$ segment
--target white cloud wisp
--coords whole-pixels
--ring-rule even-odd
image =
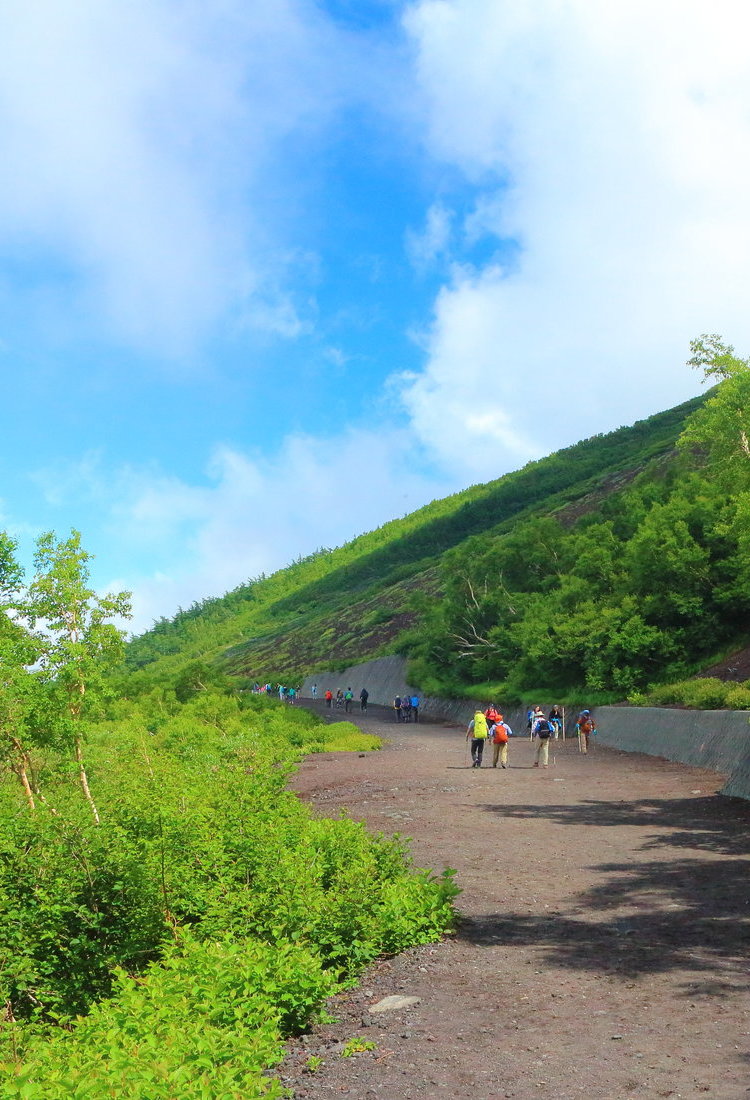
[[[404,380],[403,398],[420,436],[441,464],[462,469],[466,477],[485,477],[496,470],[498,447],[506,448],[508,469],[527,457],[654,412],[689,396],[698,385],[684,365],[689,339],[702,331],[720,331],[739,346],[750,346],[746,288],[750,282],[750,218],[745,183],[750,167],[750,78],[744,34],[745,6],[725,0],[710,9],[696,0],[600,4],[592,0],[544,0],[534,5],[499,5],[492,0],[420,0],[404,16],[413,45],[428,145],[435,158],[459,169],[477,191],[476,207],[465,222],[466,240],[514,238],[522,251],[509,271],[493,260],[472,268],[458,265],[436,299],[423,374]]]

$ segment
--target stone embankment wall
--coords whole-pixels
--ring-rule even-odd
[[[598,740],[600,744],[623,751],[644,753],[695,766],[706,768],[729,776],[722,794],[750,799],[750,713],[742,711],[702,711],[618,706],[596,708],[595,715],[599,727]],[[302,686],[302,694],[309,696],[312,683],[317,683],[319,697],[328,686],[334,691],[351,687],[357,700],[362,687],[367,687],[370,702],[389,706],[397,694],[422,694],[406,682],[406,660],[397,656],[389,656],[350,667],[341,673],[316,675],[308,678]],[[502,706],[502,700],[458,700],[427,696],[422,698],[421,715],[428,717],[453,721],[460,725],[467,723],[477,707],[485,708],[490,701]],[[517,735],[525,733],[526,708],[504,711],[506,720]],[[569,734],[575,722],[575,715],[570,715],[566,723]],[[550,705],[543,700],[533,700],[548,710]]]

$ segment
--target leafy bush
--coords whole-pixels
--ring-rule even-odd
[[[750,680],[743,683],[725,682],[718,679],[705,677],[659,686],[631,701],[636,705],[676,705],[699,709],[730,709],[741,710],[750,709]]]
[[[314,743],[328,749],[335,741],[362,749],[369,743],[347,722],[328,727],[308,713],[279,705],[246,707],[244,700],[201,692],[156,721],[138,716],[91,730],[89,751],[102,824],[96,827],[83,800],[63,778],[56,783],[49,759],[48,806],[31,813],[14,785],[0,786],[0,992],[10,1026],[1,1035],[6,1066],[17,1071],[0,1096],[120,1097],[281,1096],[276,1085],[261,1076],[277,1056],[279,1037],[304,1026],[321,999],[378,955],[438,938],[451,922],[455,889],[450,873],[436,878],[412,868],[402,840],[370,835],[359,822],[317,818],[285,785],[294,761]]]
[[[270,945],[248,939],[201,943],[184,933],[159,965],[154,965],[139,979],[118,968],[113,997],[93,1007],[89,1015],[75,1024],[71,1034],[60,1033],[33,1044],[17,1075],[0,1086],[0,1097],[97,1100],[104,1096],[132,1100],[203,1099],[207,1097],[277,1098],[284,1094],[277,1082],[268,1080],[262,1072],[281,1058],[280,1038],[304,1027],[323,998],[334,990],[333,978],[323,968],[319,957],[292,943]]]

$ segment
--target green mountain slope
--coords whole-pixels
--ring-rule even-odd
[[[127,664],[144,684],[170,676],[188,660],[220,663],[226,670],[252,678],[293,677],[330,662],[345,663],[396,649],[425,618],[425,609],[436,604],[435,596],[445,590],[444,558],[472,539],[499,538],[535,517],[558,515],[568,524],[593,510],[649,468],[660,469],[673,449],[687,417],[701,404],[698,398],[629,427],[592,437],[484,485],[478,485],[432,503],[403,518],[392,521],[334,550],[323,549],[267,577],[254,579],[223,596],[194,604],[128,644]]]

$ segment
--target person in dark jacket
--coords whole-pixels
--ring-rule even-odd
[[[554,739],[558,739],[563,732],[563,716],[561,707],[555,704],[548,715],[548,719],[552,724],[554,728],[553,735]]]

